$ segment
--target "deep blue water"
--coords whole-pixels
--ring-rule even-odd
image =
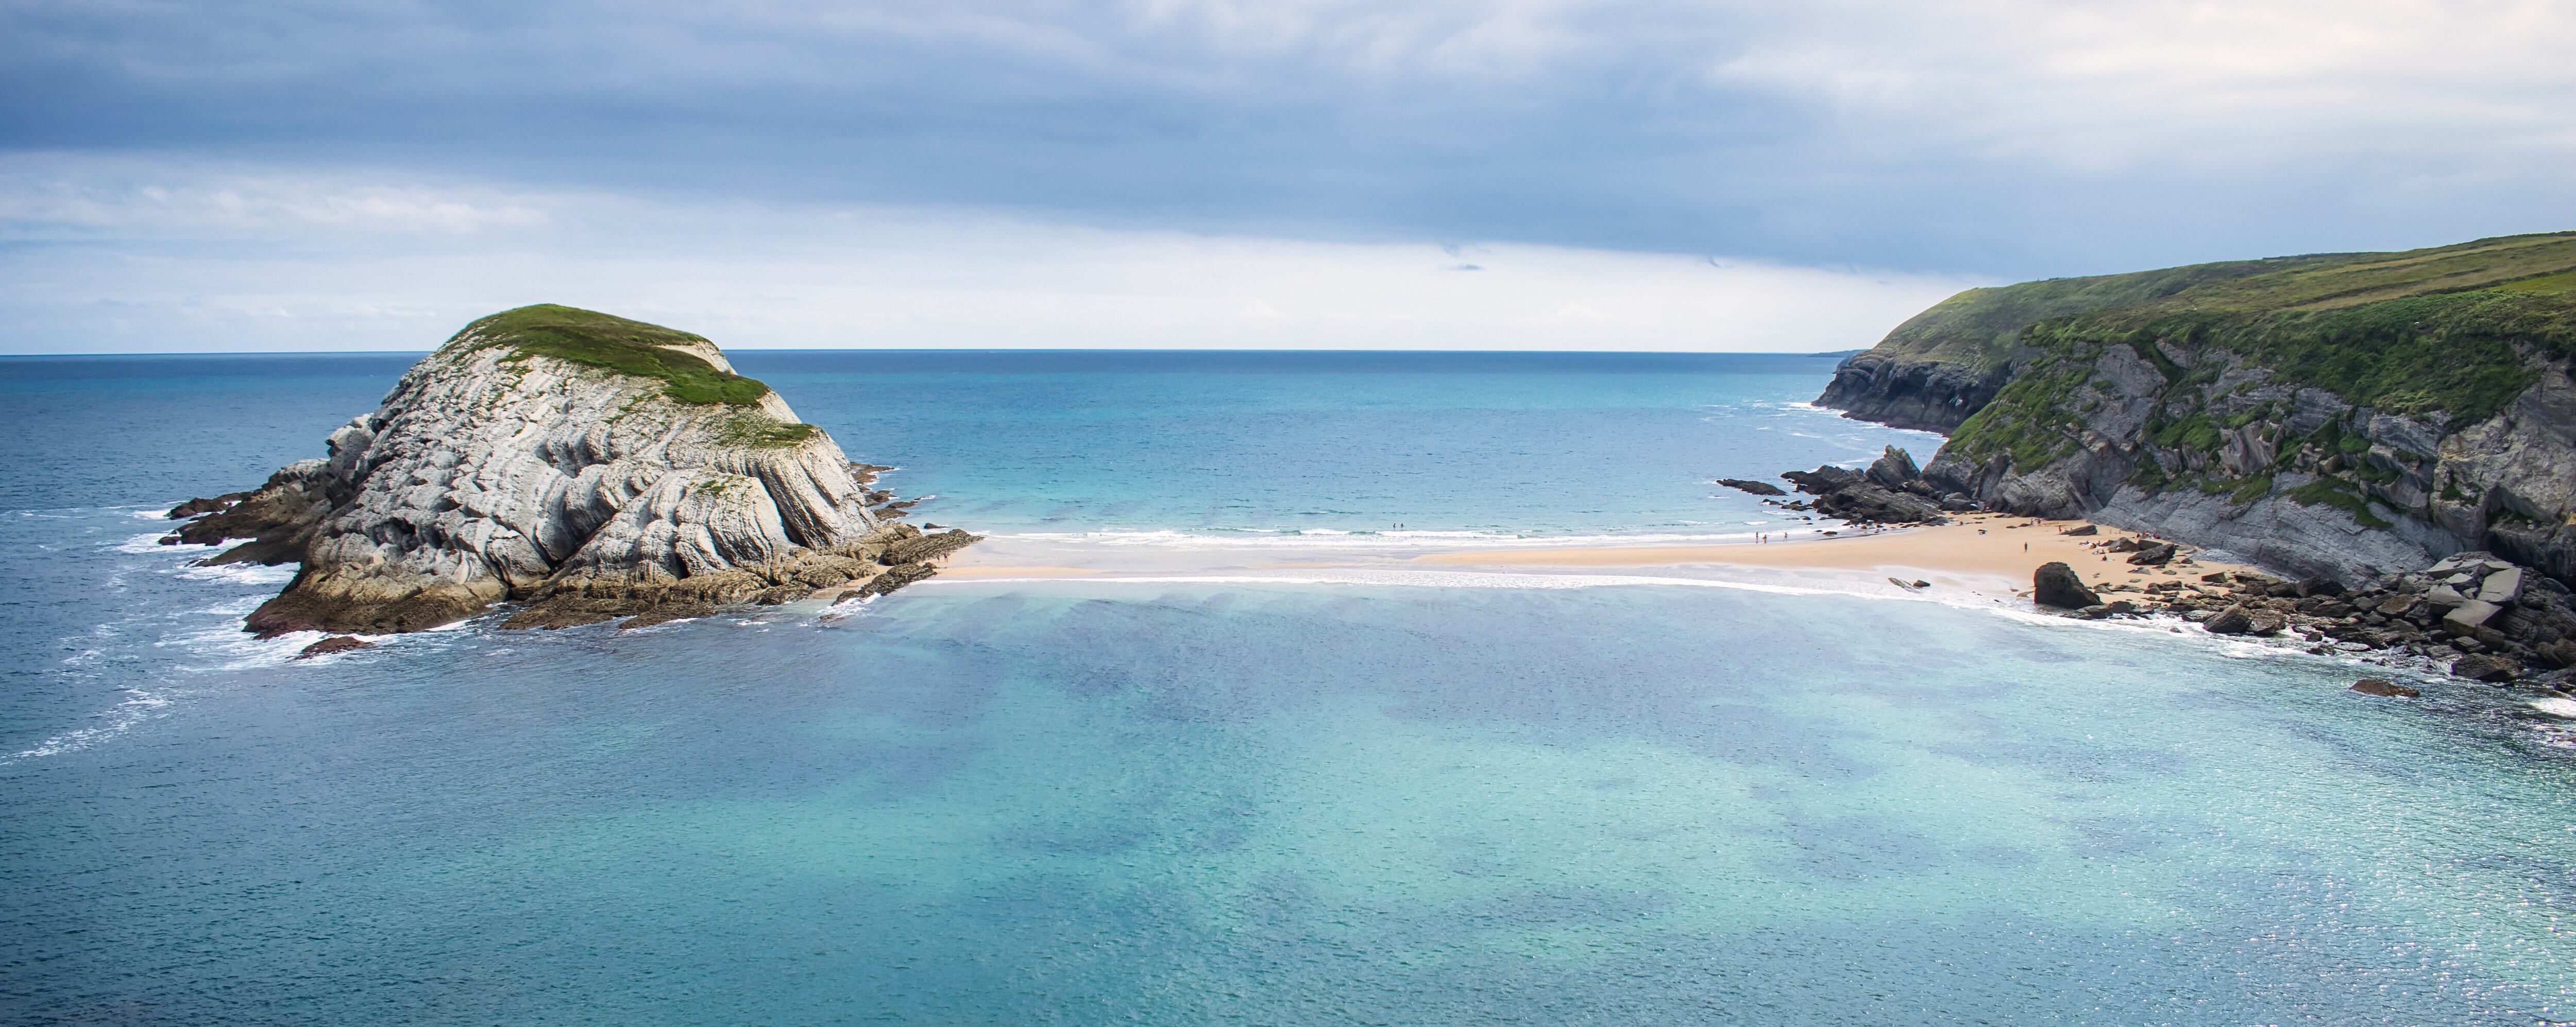
[[[2569,1018],[2576,951],[2559,926],[2576,892],[2576,766],[2494,689],[2435,685],[2415,704],[2352,696],[2348,667],[1926,603],[1487,574],[1447,586],[935,581],[838,619],[799,609],[638,630],[504,633],[472,625],[315,662],[236,631],[280,574],[191,568],[151,508],[253,483],[382,395],[408,357],[0,359],[0,657],[0,1021],[148,1024],[553,1023],[2526,1023]],[[1864,457],[1907,436],[1801,408],[1831,368],[1816,359],[1548,355],[743,353],[737,359],[908,493],[938,493],[925,515],[1004,533],[1184,535],[1408,529],[1571,536],[1725,533],[1770,515],[1706,479]]]

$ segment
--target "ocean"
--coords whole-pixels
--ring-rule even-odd
[[[1923,601],[1751,588],[1630,573],[1242,574],[1248,563],[1293,566],[1302,550],[1720,539],[1818,529],[1709,481],[1868,459],[1892,443],[1928,460],[1938,438],[1854,422],[1808,406],[1833,366],[1815,357],[1567,354],[740,352],[735,359],[920,505],[914,518],[989,533],[999,551],[1178,572],[1133,580],[938,578],[848,613],[796,607],[646,628],[503,632],[477,622],[316,661],[237,629],[286,571],[192,566],[205,550],[155,545],[175,501],[249,487],[379,400],[410,356],[0,358],[0,674],[0,1022],[107,1024],[1211,1024],[2494,1023],[2575,1020],[2576,756],[2531,708],[2488,686],[2427,682],[2420,702],[2355,696],[2353,664],[2214,639]]]

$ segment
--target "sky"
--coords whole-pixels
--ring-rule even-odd
[[[529,302],[569,302],[699,331],[730,347],[1177,347],[1818,351],[1865,347],[1919,309],[1965,287],[2253,256],[2404,248],[2576,226],[2576,3],[2547,2],[1998,0],[1366,0],[945,0],[931,3],[607,0],[0,0],[0,353],[427,349],[476,315]]]

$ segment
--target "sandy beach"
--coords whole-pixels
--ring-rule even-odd
[[[1997,596],[2026,592],[2039,565],[2065,561],[2099,591],[2134,587],[2159,578],[2237,569],[2234,565],[2178,560],[2169,568],[2133,567],[2120,554],[2103,552],[2095,546],[2135,534],[2102,525],[2092,537],[2063,534],[2088,522],[2077,520],[2054,521],[2000,514],[1963,514],[1947,525],[1846,533],[1835,537],[1776,543],[1710,545],[1461,550],[1417,555],[1412,563],[1448,567],[1519,568],[1710,567],[1772,572],[1794,578],[1883,584],[1888,577]]]
[[[2052,561],[2066,562],[2099,591],[2109,593],[2141,586],[2151,581],[2238,568],[2180,558],[2167,568],[2139,568],[2095,546],[2134,535],[2105,526],[2089,537],[2063,534],[2086,523],[2079,520],[2052,521],[1998,514],[1963,514],[1949,525],[1873,530],[1845,529],[1838,536],[1772,543],[1740,542],[1688,545],[1486,546],[1404,551],[1366,549],[1300,554],[1296,560],[1277,560],[1271,551],[1214,549],[1180,553],[1132,549],[1067,550],[1053,545],[1028,553],[1007,543],[970,548],[942,571],[950,579],[1049,579],[1219,572],[1262,576],[1276,571],[1339,568],[1436,571],[1474,570],[1544,574],[1659,568],[1678,575],[1800,585],[1842,591],[1882,593],[1899,588],[1895,581],[1924,583],[1926,595],[2013,601],[2030,589],[2035,568]]]

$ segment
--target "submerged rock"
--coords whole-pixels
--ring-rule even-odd
[[[307,659],[330,654],[374,647],[375,643],[349,636],[340,635],[325,638],[309,645],[298,653],[296,659]]]
[[[1778,497],[1788,495],[1784,490],[1775,485],[1760,481],[1726,478],[1716,479],[1716,483],[1741,491],[1758,496]]]
[[[906,583],[935,573],[930,562],[977,539],[961,530],[928,537],[875,511],[853,465],[824,430],[802,422],[766,384],[735,374],[716,345],[696,335],[588,311],[550,305],[516,309],[476,321],[410,369],[378,408],[331,433],[327,458],[288,465],[260,489],[182,526],[183,539],[204,544],[249,538],[209,562],[302,563],[294,582],[250,616],[247,627],[266,636],[296,630],[375,633],[422,630],[470,617],[504,600],[529,604],[509,625],[558,627],[669,607],[695,610],[792,596],[878,579],[900,564]],[[191,501],[172,513],[216,505],[219,499]]]
[[[2421,694],[2419,690],[2382,679],[2373,679],[2365,678],[2355,682],[2348,690],[2372,696],[2387,697],[2418,698]]]

